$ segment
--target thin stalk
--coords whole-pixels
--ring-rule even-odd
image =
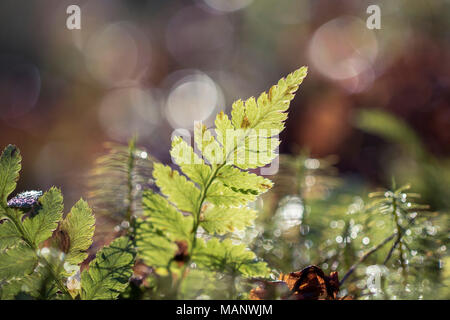
[[[379,244],[367,252],[354,264],[352,266],[347,272],[344,276],[340,282],[340,286],[344,283],[355,270],[357,266],[364,262],[368,257],[377,251],[385,245],[394,238],[396,234],[394,233],[385,239]]]
[[[402,270],[402,274],[404,279],[404,283],[406,286],[407,278],[407,274],[406,267],[403,255],[404,250],[403,252],[402,238],[403,234],[402,229],[400,225],[398,216],[397,211],[397,203],[396,198],[393,198],[393,211],[394,221],[396,225],[397,235],[397,239],[391,251],[398,245],[399,249],[399,254],[400,262]]]
[[[194,252],[196,247],[197,239],[196,235],[200,222],[200,216],[202,212],[202,207],[204,202],[206,198],[207,192],[212,183],[216,177],[218,171],[222,168],[224,164],[216,165],[213,170],[209,176],[207,181],[202,189],[198,199],[196,209],[194,215],[193,214],[194,219],[194,223],[192,231],[192,244],[191,249],[186,262],[184,264],[181,274],[180,280],[176,283],[175,294],[177,296],[182,283],[186,277],[189,270],[189,263]]]
[[[133,183],[133,173],[135,165],[136,138],[135,137],[130,140],[129,145],[129,154],[127,168],[127,184],[128,190],[127,195],[128,205],[126,215],[126,220],[130,223],[131,228],[133,223],[134,218],[133,211],[134,200],[133,191],[134,188]]]
[[[403,234],[402,228],[398,222],[398,218],[396,214],[394,214],[394,219],[397,227],[396,231],[384,240],[378,245],[374,247],[365,254],[349,269],[340,282],[341,286],[347,278],[354,272],[357,266],[363,262],[372,254],[388,243],[390,241],[395,238],[396,239],[384,261],[383,264],[386,265],[397,245],[401,244],[401,238]],[[397,204],[394,199],[393,206],[393,212],[395,213],[397,209]],[[401,252],[402,258],[401,256],[402,265],[402,269],[404,265],[403,252]],[[411,224],[415,221],[413,220],[409,221],[409,224]],[[401,270],[406,270],[405,268]]]

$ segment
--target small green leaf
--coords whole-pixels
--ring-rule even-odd
[[[14,300],[18,294],[22,291],[22,286],[23,284],[21,280],[15,280],[13,279],[0,285],[0,300]]]
[[[232,166],[226,165],[221,168],[217,175],[217,179],[225,185],[235,191],[245,193],[251,193],[259,195],[269,190],[273,185],[273,184],[270,180],[258,175],[246,172]]]
[[[154,228],[149,222],[138,219],[137,222],[137,226],[136,243],[138,248],[139,256],[148,265],[155,268],[166,268],[171,260],[173,259],[178,248],[175,242],[164,235],[161,231]]]
[[[13,222],[9,220],[7,220],[0,224],[0,251],[10,247],[16,244],[21,240],[21,236],[20,233],[17,229]]]
[[[0,159],[0,204],[4,204],[6,207],[7,198],[15,189],[21,167],[21,157],[20,152],[17,147],[12,145],[8,145],[1,154]]]
[[[194,139],[198,149],[201,151],[203,158],[207,160],[211,164],[220,164],[225,162],[225,157],[224,150],[212,135],[210,131],[203,124],[199,123],[194,128]]]
[[[177,165],[179,165],[183,173],[187,175],[190,179],[202,186],[204,187],[211,172],[210,166],[206,165],[200,157],[194,153],[193,148],[186,143],[183,139],[179,137],[175,137],[172,143],[171,155]]]
[[[70,212],[62,222],[59,230],[64,233],[64,236],[67,236],[70,242],[68,250],[66,254],[65,260],[71,264],[77,265],[87,258],[87,249],[91,246],[95,228],[95,218],[87,202],[81,199],[75,205]]]
[[[24,229],[35,246],[39,246],[40,243],[52,236],[53,231],[57,228],[58,224],[62,217],[63,208],[63,198],[59,189],[53,187],[40,198],[41,208],[36,215],[26,218],[23,223]]]
[[[120,237],[113,241],[110,245],[105,247],[97,253],[96,257],[89,265],[89,269],[82,272],[81,277],[81,298],[84,300],[113,299],[117,298],[119,294],[125,290],[128,285],[129,278],[132,277],[135,254],[132,246],[132,242],[126,237]]]
[[[212,203],[217,206],[234,206],[245,205],[252,201],[256,200],[257,194],[255,193],[247,192],[247,193],[236,191],[226,186],[222,183],[217,180],[213,182],[207,192],[206,199],[207,201]]]
[[[191,231],[193,227],[193,221],[192,216],[183,216],[183,214],[178,211],[163,197],[149,190],[144,193],[143,204],[146,216],[148,217],[147,222],[152,224],[154,228],[160,230],[170,239],[174,241],[181,240],[189,240],[191,237]]]
[[[37,268],[40,269],[23,278],[10,280],[1,285],[0,290],[0,300],[25,299],[55,299],[58,289],[53,280],[48,269],[44,268]]]
[[[230,239],[227,239],[221,242],[217,238],[213,238],[205,244],[203,241],[199,241],[198,249],[195,251],[193,259],[200,269],[204,268],[213,271],[231,274],[239,274],[248,277],[266,277],[270,273],[265,262],[258,261],[254,253],[246,248],[245,244],[234,245]]]
[[[182,211],[191,212],[195,212],[197,199],[199,198],[200,192],[191,181],[189,181],[175,170],[173,170],[168,166],[163,165],[159,163],[155,163],[154,168],[153,175],[156,181],[156,184],[167,197],[173,203]]]
[[[202,222],[201,220],[201,225],[208,233],[213,234],[217,234],[222,235],[226,233],[235,231],[236,230],[243,230],[247,227],[252,225],[256,217],[256,211],[246,207],[239,208],[233,207],[232,208],[226,207],[218,207],[214,206],[214,207],[209,208],[204,212]]]
[[[19,278],[25,275],[32,273],[37,264],[37,257],[34,251],[24,244],[22,242],[17,246],[9,249],[5,251],[0,253],[0,279],[7,280],[13,278]]]

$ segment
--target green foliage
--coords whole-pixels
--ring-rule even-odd
[[[219,207],[210,205],[207,208],[200,219],[200,225],[204,230],[210,234],[216,234],[221,235],[238,230],[245,230],[246,227],[253,225],[257,212],[254,210],[247,207],[239,208],[235,208]]]
[[[61,236],[70,238],[68,247],[66,250],[66,255],[65,259],[69,264],[77,265],[84,261],[87,257],[87,251],[92,243],[92,238],[94,234],[95,226],[95,219],[87,203],[81,199],[75,205],[62,222],[60,228]]]
[[[54,187],[43,194],[35,192],[40,199],[33,205],[20,205],[20,197],[7,201],[16,186],[21,164],[19,149],[9,145],[0,156],[0,299],[51,299],[182,298],[186,299],[211,298],[246,298],[253,279],[273,277],[279,272],[290,272],[311,264],[319,265],[325,272],[339,271],[341,294],[370,298],[417,299],[448,295],[445,266],[448,262],[448,223],[446,202],[434,202],[432,208],[419,203],[419,193],[409,192],[409,186],[381,190],[368,195],[364,185],[336,177],[333,159],[313,159],[305,151],[298,156],[282,156],[280,171],[276,178],[274,192],[267,193],[275,183],[247,170],[265,166],[273,160],[279,141],[277,135],[284,127],[289,103],[306,74],[306,68],[301,68],[278,82],[268,93],[233,104],[230,118],[222,112],[217,115],[214,128],[208,129],[202,125],[195,126],[194,138],[199,154],[185,141],[178,137],[173,139],[170,153],[179,170],[152,161],[142,149],[137,148],[134,138],[127,147],[114,146],[108,155],[100,158],[95,173],[93,194],[103,208],[113,208],[113,218],[121,219],[120,236],[98,252],[88,266],[84,264],[93,241],[95,218],[88,204],[81,198],[63,219],[63,198],[59,189]],[[423,175],[430,184],[440,174],[445,178],[447,167],[428,154],[412,130],[392,116],[379,112],[363,111],[358,119],[360,127],[403,145],[408,144],[407,152],[413,153],[417,162],[425,165]],[[375,269],[382,283],[374,287],[366,280]],[[258,199],[263,194],[265,212],[257,218]],[[107,178],[108,187],[103,190],[102,177]],[[154,183],[159,189],[159,193],[147,187]]]
[[[168,268],[170,263],[174,258],[175,253],[177,250],[177,246],[175,242],[165,236],[162,231],[157,229],[146,221],[138,219],[136,226],[137,226],[137,233],[136,240],[138,247],[139,257],[144,260],[145,263],[155,268]]]
[[[419,138],[413,130],[402,120],[384,111],[378,110],[363,109],[357,114],[356,118],[355,125],[363,130],[380,136],[390,141],[395,142],[407,147],[414,152],[421,152],[422,146]]]
[[[81,283],[82,289],[81,294],[81,298],[85,300],[102,299],[115,299],[120,293],[124,291],[128,284],[129,279],[133,273],[132,268],[134,264],[134,258],[135,256],[131,241],[126,237],[120,237],[114,241],[108,246],[99,251],[96,258],[90,264],[89,269],[82,272],[81,277]]]
[[[264,213],[257,222],[257,229],[264,230],[251,239],[250,247],[271,266],[284,273],[299,270],[311,264],[319,266],[326,273],[338,271],[341,284],[341,295],[349,294],[357,299],[427,299],[446,296],[445,277],[448,249],[448,213],[430,210],[416,192],[411,192],[408,186],[375,192],[366,197],[370,189],[360,182],[349,178],[337,178],[333,158],[315,159],[302,152],[298,157],[284,156],[280,164],[280,169],[275,179],[275,189],[264,197]],[[373,272],[377,273],[378,280],[369,285]]]
[[[20,205],[16,206],[17,202],[26,201],[21,198],[15,198],[15,208],[8,206],[7,198],[14,190],[19,175],[21,157],[18,148],[9,145],[1,155],[0,178],[2,196],[0,203],[1,220],[0,225],[0,298],[5,299],[70,299],[78,296],[80,290],[68,286],[69,282],[77,280],[70,279],[87,256],[86,252],[92,243],[95,220],[91,210],[86,202],[80,199],[67,216],[63,220],[63,198],[59,189],[53,187],[42,195],[34,206]],[[82,273],[82,297],[92,299],[113,299],[126,288],[132,269],[134,254],[128,238],[124,237],[115,241],[108,247],[100,251],[98,258],[91,263],[89,270]]]
[[[3,250],[12,246],[19,242],[21,239],[19,231],[17,229],[14,224],[11,220],[7,220],[0,224],[0,250]]]
[[[190,233],[193,226],[193,221],[192,216],[185,216],[175,209],[165,198],[160,195],[156,194],[151,191],[147,191],[144,196],[143,204],[146,212],[152,212],[148,217],[148,221],[157,229],[163,231],[164,235],[173,241],[182,240],[189,240],[191,235]]]
[[[21,168],[21,157],[20,153],[14,145],[8,145],[2,153],[0,157],[0,201],[6,205],[7,197],[13,192],[16,187],[16,183],[19,177],[19,173]]]
[[[367,213],[375,216],[370,220],[381,220],[380,214],[389,217],[392,235],[383,243],[390,244],[388,251],[384,251],[385,256],[382,263],[392,271],[386,273],[385,277],[389,281],[390,285],[383,293],[385,297],[391,295],[406,298],[417,298],[421,296],[430,294],[436,288],[431,288],[422,282],[423,273],[425,270],[433,274],[434,281],[439,281],[440,267],[440,262],[443,257],[442,244],[445,240],[446,221],[439,218],[439,213],[429,211],[429,206],[417,203],[420,194],[409,192],[410,186],[406,185],[396,189],[394,184],[392,190],[384,190],[368,194],[371,199],[366,208]],[[407,292],[403,291],[404,286],[408,288]],[[395,273],[394,270],[401,270]]]
[[[196,252],[193,260],[197,263],[199,267],[212,271],[233,275],[240,274],[244,274],[250,277],[265,277],[269,274],[266,263],[257,260],[255,254],[251,251],[243,244],[236,245],[229,239],[220,242],[217,238],[214,238],[205,243],[200,240],[198,249]]]
[[[138,220],[137,225],[137,241],[140,255],[148,265],[155,267],[167,267],[173,258],[177,249],[176,241],[185,241],[190,243],[192,237],[191,233],[193,226],[193,221],[192,216],[184,216],[178,211],[163,197],[149,190],[144,193],[143,206],[148,220]]]
[[[233,232],[251,226],[257,213],[246,206],[272,187],[272,181],[244,170],[261,167],[270,163],[276,155],[275,150],[279,144],[278,135],[284,127],[290,101],[294,98],[294,94],[306,75],[307,69],[302,67],[281,80],[266,93],[262,93],[258,99],[250,98],[244,102],[240,100],[232,105],[231,120],[222,112],[217,115],[215,122],[215,138],[211,130],[200,124],[196,126],[194,132],[194,140],[202,157],[195,153],[192,147],[178,136],[172,141],[171,157],[181,170],[182,174],[176,170],[158,163],[154,165],[153,176],[157,185],[165,198],[149,190],[144,193],[144,206],[145,218],[137,221],[136,243],[139,249],[138,255],[150,266],[157,268],[159,273],[179,273],[180,280],[174,284],[175,291],[184,286],[182,281],[188,276],[191,262],[195,265],[194,270],[204,270],[246,277],[260,276],[265,277],[269,272],[266,264],[257,260],[255,254],[247,249],[245,244],[234,244],[230,239]],[[202,237],[201,229],[212,239],[205,241]]]
[[[53,187],[40,198],[41,208],[38,214],[31,216],[23,221],[24,230],[28,235],[34,246],[38,247],[40,243],[52,236],[53,231],[57,228],[58,224],[62,217],[63,207],[63,198],[59,189]]]
[[[14,279],[4,283],[0,288],[0,298],[4,300],[21,299],[62,299],[62,294],[57,294],[58,288],[51,280],[51,275],[49,269],[38,267],[36,271],[25,277],[17,279]]]
[[[154,176],[156,184],[167,197],[173,203],[182,211],[190,212],[191,213],[195,212],[197,198],[199,197],[200,193],[199,189],[195,187],[194,183],[187,180],[185,176],[180,175],[178,171],[172,169],[168,166],[157,163],[154,166]]]
[[[404,184],[412,184],[428,203],[439,209],[450,210],[450,190],[448,186],[450,183],[450,159],[444,157],[438,158],[429,152],[419,136],[415,133],[413,129],[400,119],[389,113],[383,111],[370,109],[362,109],[356,116],[355,126],[371,134],[379,136],[400,147],[395,153],[395,157],[388,157],[384,163],[386,175],[385,176],[386,181],[389,181],[394,174],[397,178],[398,182]],[[386,152],[387,156],[392,153]]]
[[[20,277],[31,273],[36,266],[38,260],[36,255],[27,245],[21,244],[15,247],[11,248],[4,251],[0,254],[0,278],[4,280],[10,280],[11,278]]]

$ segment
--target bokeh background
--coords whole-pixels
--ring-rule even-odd
[[[429,151],[438,156],[448,156],[450,151],[449,60],[449,1],[314,1],[270,0],[126,1],[105,0],[85,1],[3,1],[0,5],[0,145],[18,144],[24,156],[24,171],[18,189],[46,189],[52,185],[61,185],[69,206],[83,193],[82,178],[106,140],[125,142],[137,131],[140,143],[147,147],[155,157],[167,162],[170,136],[175,128],[191,128],[195,119],[211,123],[214,114],[222,109],[229,110],[233,100],[259,94],[287,73],[302,65],[309,65],[309,75],[292,105],[287,128],[282,137],[281,153],[297,153],[300,147],[308,147],[314,156],[338,154],[340,171],[379,182],[384,142],[352,127],[351,118],[356,109],[366,107],[388,110],[405,120],[417,131]],[[82,30],[66,29],[66,7],[77,3],[82,9]],[[381,7],[381,30],[366,29],[367,6],[376,3]]]
[[[450,1],[372,0],[327,1],[323,0],[161,0],[143,1],[93,0],[89,1],[35,0],[31,1],[1,0],[0,5],[0,147],[12,143],[20,147],[23,157],[23,169],[18,191],[33,189],[45,190],[54,185],[62,187],[67,209],[81,196],[87,197],[86,177],[96,158],[105,151],[103,143],[107,141],[126,143],[136,132],[139,137],[138,143],[161,161],[168,162],[171,133],[178,128],[191,129],[195,120],[211,125],[215,114],[221,110],[229,111],[233,100],[259,94],[283,76],[302,65],[309,65],[309,74],[291,106],[286,130],[282,134],[281,153],[298,155],[307,150],[312,157],[322,158],[332,155],[339,174],[358,185],[372,186],[389,185],[393,174],[402,182],[413,182],[434,210],[449,210],[450,104]],[[378,134],[362,129],[357,117],[362,109],[386,111],[410,129],[412,134],[383,136],[384,125],[389,132],[387,120],[378,118]],[[81,6],[82,30],[68,30],[66,9],[71,3]],[[381,7],[381,30],[370,30],[366,27],[367,7],[375,3]]]

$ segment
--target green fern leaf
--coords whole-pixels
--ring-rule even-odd
[[[136,242],[139,252],[139,256],[146,264],[155,268],[166,268],[174,257],[178,248],[175,242],[164,235],[161,231],[156,229],[147,221],[140,219],[138,219],[136,223],[137,229],[136,238]]]
[[[147,264],[155,268],[166,267],[174,258],[178,249],[177,242],[184,241],[188,244],[188,251],[191,244],[193,225],[193,220],[192,216],[185,216],[180,212],[163,197],[151,191],[146,191],[144,194],[143,206],[146,220],[138,220],[137,237],[136,241],[140,252],[140,255]]]
[[[279,144],[278,138],[272,138],[281,132],[284,128],[284,122],[287,118],[287,110],[295,92],[307,74],[307,67],[302,67],[281,80],[266,93],[262,93],[257,100],[253,96],[244,102],[240,100],[236,101],[232,107],[232,117],[231,121],[224,113],[219,113],[215,120],[216,127],[217,139],[223,147],[224,160],[228,163],[233,164],[243,169],[256,168],[269,164],[276,156],[275,151]],[[205,129],[196,132],[204,134]]]
[[[211,172],[211,168],[207,165],[204,162],[199,156],[195,154],[191,146],[188,145],[183,139],[179,137],[175,137],[172,142],[172,148],[170,153],[176,164],[179,165],[183,173],[187,175],[190,179],[197,183],[201,186],[205,186],[208,178]]]
[[[22,286],[23,284],[21,280],[11,280],[7,282],[4,282],[0,287],[0,300],[11,300],[15,299],[17,295],[21,292],[22,292]]]
[[[234,191],[233,189],[229,188],[222,183],[218,181],[214,181],[211,185],[207,192],[206,201],[210,202],[218,206],[222,205],[225,206],[234,206],[245,205],[250,202],[256,200],[257,194],[249,192],[239,192],[238,190]]]
[[[34,269],[37,265],[37,257],[34,251],[22,243],[17,246],[9,249],[1,253],[0,254],[0,279],[7,280],[13,278],[19,278],[25,275],[32,273]]]
[[[35,246],[39,246],[40,243],[52,236],[53,231],[57,228],[58,224],[62,217],[63,208],[63,199],[61,192],[58,188],[53,187],[39,199],[42,207],[37,214],[24,220],[23,226],[29,238]]]
[[[252,225],[256,217],[256,211],[246,207],[238,208],[220,207],[214,206],[205,210],[201,219],[201,225],[208,233],[213,234],[223,235],[230,232],[234,232],[236,230],[243,230],[247,227]]]
[[[217,175],[217,180],[221,182],[226,186],[230,188],[235,191],[243,193],[251,193],[257,195],[259,195],[269,190],[273,185],[273,184],[270,180],[260,176],[240,170],[239,169],[229,165],[225,165],[220,170]]]
[[[19,232],[13,222],[9,220],[7,220],[0,224],[0,251],[10,247],[16,244],[21,240],[21,236]]]
[[[0,287],[0,300],[25,299],[52,299],[57,298],[57,293],[58,289],[52,279],[48,269],[42,268],[38,268],[39,270],[23,278],[9,280]]]
[[[19,151],[16,147],[12,145],[8,145],[1,154],[0,159],[0,203],[6,206],[7,198],[15,189],[21,167],[21,156]]]
[[[88,205],[87,202],[81,199],[75,205],[70,212],[61,223],[60,230],[69,240],[69,247],[66,254],[65,260],[71,264],[77,265],[86,259],[88,255],[86,254],[87,249],[91,246],[95,228],[95,218],[92,213],[92,211]]]
[[[200,238],[194,238],[200,226],[212,235],[225,235],[236,230],[241,230],[253,223],[256,213],[245,206],[272,187],[272,181],[242,170],[261,167],[270,163],[275,158],[279,140],[277,136],[284,127],[284,122],[287,117],[286,111],[298,87],[306,75],[307,69],[303,67],[282,79],[266,93],[262,94],[258,99],[250,98],[246,102],[238,101],[233,104],[231,119],[222,112],[217,115],[214,129],[210,130],[200,123],[194,127],[194,141],[201,154],[197,155],[191,146],[180,138],[175,138],[172,143],[171,156],[184,175],[161,164],[154,164],[153,176],[164,198],[151,192],[146,193],[144,201],[145,217],[138,220],[136,241],[141,258],[151,266],[171,271],[171,261],[177,261],[185,267],[192,260],[201,268],[216,272],[224,272],[246,276],[265,276],[269,273],[266,264],[256,260],[255,254],[242,245],[235,245],[229,240],[219,241],[216,237],[206,243]],[[188,249],[186,253],[186,244],[182,241],[188,242]],[[216,139],[211,133],[215,129]]]
[[[166,236],[174,241],[181,240],[189,240],[191,236],[190,233],[193,227],[193,221],[192,216],[184,216],[179,212],[163,197],[149,190],[144,193],[144,198],[143,202],[145,213],[148,217],[146,221],[152,224],[157,229],[163,231]]]
[[[194,212],[196,208],[196,202],[200,194],[200,192],[191,181],[189,181],[175,170],[173,170],[168,166],[157,163],[154,166],[153,176],[156,180],[156,184],[167,197],[173,203],[182,211],[190,212]]]
[[[85,300],[110,299],[114,299],[127,288],[129,279],[133,273],[132,266],[133,268],[135,254],[132,246],[132,242],[126,237],[120,237],[115,240],[108,246],[99,251],[95,259],[90,264],[88,270],[84,270],[81,275],[81,298]]]
[[[193,259],[199,268],[204,268],[213,271],[231,274],[239,274],[246,277],[266,277],[270,273],[265,262],[258,261],[254,253],[246,248],[244,244],[234,245],[230,239],[227,239],[221,242],[217,238],[213,238],[206,243],[202,241],[199,241],[199,247]]]
[[[271,87],[268,93],[262,93],[257,100],[252,97],[244,103],[240,102],[233,104],[232,117],[232,121],[236,129],[241,128],[248,128],[259,129],[274,130],[278,133],[284,129],[284,122],[287,117],[286,110],[288,109],[290,101],[294,98],[294,94],[307,74],[307,68],[303,67],[290,74],[285,78],[280,79],[277,85]]]
[[[213,136],[210,131],[205,126],[199,123],[194,126],[194,140],[199,150],[202,154],[203,158],[207,160],[211,164],[218,164],[223,163],[225,159],[224,156],[224,152],[222,148]]]

